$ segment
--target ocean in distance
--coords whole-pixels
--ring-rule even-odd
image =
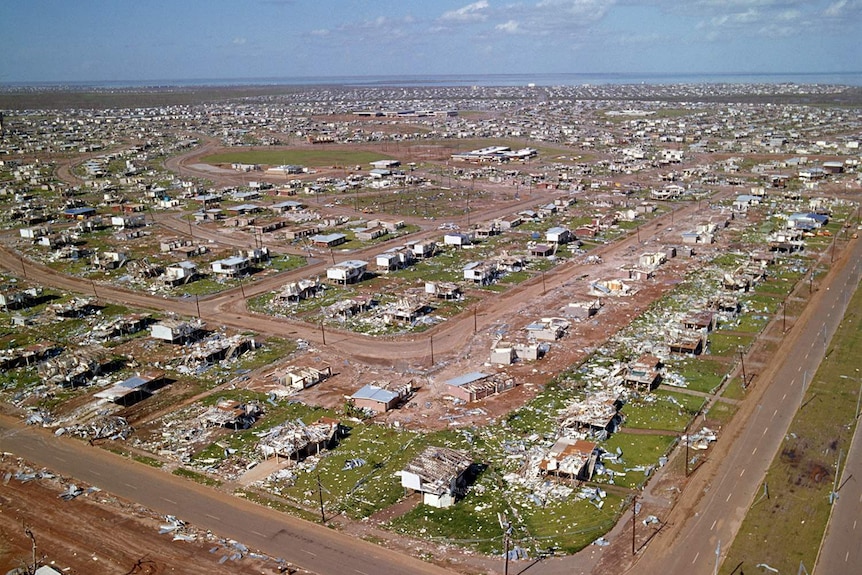
[[[494,74],[331,76],[224,78],[176,80],[140,80],[8,83],[7,87],[58,88],[83,89],[87,88],[110,89],[124,89],[168,87],[264,86],[269,85],[290,86],[319,85],[359,87],[397,87],[530,86],[630,85],[635,84],[666,85],[675,84],[810,84],[862,86],[862,72],[762,73],[711,73],[707,74],[687,73],[654,74],[622,73],[586,73]]]

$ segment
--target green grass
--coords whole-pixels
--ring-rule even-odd
[[[337,166],[345,168],[345,172],[352,169],[359,164],[363,170],[371,169],[369,162],[382,159],[393,159],[392,157],[382,153],[366,151],[358,151],[326,147],[328,148],[304,149],[257,150],[247,150],[210,155],[201,159],[203,163],[216,164],[244,163],[248,164],[277,165],[292,164],[313,167],[322,167]]]
[[[135,454],[131,456],[133,460],[146,465],[157,468],[161,468],[163,466],[163,462],[159,460],[149,456]]]
[[[862,291],[857,290],[844,319],[832,341],[831,351],[819,368],[805,394],[804,405],[798,412],[766,476],[770,497],[766,499],[757,498],[745,518],[722,566],[721,573],[728,574],[742,561],[747,566],[757,563],[766,563],[783,573],[795,573],[801,561],[811,572],[826,526],[830,509],[828,497],[834,483],[839,450],[846,455],[857,420],[854,416],[859,392],[858,351],[862,344]]]
[[[707,419],[714,421],[722,425],[727,424],[735,414],[738,409],[737,406],[729,403],[717,401],[710,409],[707,413]]]
[[[719,386],[727,370],[727,363],[718,360],[701,356],[696,358],[687,357],[683,358],[673,357],[668,360],[667,370],[680,375],[687,381],[687,389],[701,392],[710,393]]]
[[[704,404],[705,399],[701,397],[673,391],[658,390],[646,397],[655,398],[655,401],[647,402],[642,398],[633,400],[626,404],[622,411],[625,416],[624,429],[640,429],[663,430],[678,432],[682,432],[692,418]]]
[[[237,496],[242,497],[257,504],[304,519],[308,521],[320,521],[320,515],[277,498],[249,489],[240,489],[233,492]]]
[[[616,472],[626,473],[623,475],[614,475],[613,480],[614,485],[631,489],[639,488],[645,483],[649,476],[646,471],[637,471],[630,469],[635,467],[654,468],[659,464],[659,458],[667,454],[678,438],[674,435],[666,434],[662,435],[627,433],[624,426],[623,431],[613,435],[600,446],[607,451],[613,453],[619,448],[622,453],[622,462],[618,463],[606,462],[606,467]],[[593,480],[602,483],[611,483],[608,475],[597,476]],[[631,470],[625,472],[626,467]]]
[[[189,479],[190,479],[198,483],[212,487],[216,487],[221,485],[221,481],[203,474],[181,467],[176,469],[172,473],[175,475]]]
[[[747,349],[756,337],[752,335],[745,335],[722,333],[720,330],[709,335],[709,348],[710,354],[721,357],[729,357],[739,353],[740,349]]]

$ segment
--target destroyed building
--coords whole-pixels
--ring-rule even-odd
[[[78,348],[72,351],[58,355],[38,364],[37,371],[41,379],[47,383],[60,385],[64,387],[74,387],[87,384],[92,377],[101,374],[106,367],[112,363],[113,359],[109,350],[99,345],[92,345]]]
[[[248,351],[255,350],[259,346],[253,338],[242,335],[236,335],[225,337],[217,333],[205,340],[196,342],[187,349],[179,359],[179,364],[188,366],[200,364],[207,365],[217,363],[221,361],[238,357]]]
[[[409,398],[414,389],[412,381],[402,385],[370,383],[364,386],[350,396],[349,401],[356,408],[370,411],[376,414],[386,412],[397,407]]]
[[[265,458],[276,456],[296,460],[300,460],[310,455],[318,454],[323,450],[331,448],[338,438],[340,425],[338,421],[327,418],[322,418],[314,423],[306,424],[299,420],[286,422],[259,434],[258,449]]]
[[[151,334],[152,338],[166,341],[172,343],[181,343],[193,340],[197,338],[203,329],[205,324],[199,320],[185,321],[169,318],[156,323],[150,326]]]
[[[539,464],[540,473],[562,479],[569,479],[581,481],[590,481],[594,473],[598,456],[598,447],[596,443],[575,438],[565,437],[559,437]]]
[[[467,402],[472,402],[515,388],[515,379],[505,374],[488,374],[477,372],[473,372],[445,381],[445,388],[448,395]]]
[[[466,494],[467,482],[467,472],[473,464],[472,460],[466,452],[449,448],[430,446],[425,449],[401,471],[401,482],[403,487],[421,493],[423,503],[436,508],[446,508],[452,506],[458,498]]]
[[[290,366],[280,369],[273,373],[274,378],[278,384],[286,387],[294,391],[299,391],[312,386],[327,378],[332,376],[332,371],[330,366],[326,365],[319,368]]]
[[[622,422],[623,418],[621,411],[623,403],[615,394],[608,391],[594,393],[584,398],[572,401],[563,411],[561,415],[561,427],[578,430],[597,431],[604,431],[608,433],[614,433]]]
[[[223,427],[236,430],[246,429],[250,428],[263,413],[263,409],[258,403],[254,402],[243,403],[235,400],[230,400],[220,399],[216,405],[209,408],[199,416],[200,421],[206,426],[211,427]]]
[[[165,377],[164,372],[158,371],[151,371],[130,377],[108,388],[94,394],[94,397],[107,400],[125,406],[131,405],[148,397],[169,382]]]

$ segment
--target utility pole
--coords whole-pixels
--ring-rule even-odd
[[[27,279],[27,275],[26,268],[23,257],[19,257],[22,268],[23,276],[26,280]]]
[[[325,524],[324,504],[322,494],[322,487],[319,470],[317,476],[317,482],[319,498],[320,509],[321,517],[321,522]]]
[[[507,525],[503,535],[504,541],[504,575],[508,575],[509,551],[509,535],[510,525]]]
[[[477,310],[475,306],[473,309],[473,314],[474,332],[474,336],[477,332]]]
[[[325,332],[323,319],[321,319],[320,326],[322,338],[322,343],[325,347],[326,343]]]
[[[843,454],[843,450],[839,450],[838,459],[837,458],[836,469],[833,484],[833,488],[829,496],[830,505],[834,503],[837,498],[837,485],[840,469],[841,458]]]
[[[198,294],[195,294],[195,301],[198,319],[201,319],[201,316],[199,304],[199,298]]]
[[[742,350],[740,348],[739,353],[741,364],[743,380],[743,388],[744,390],[747,386],[747,378],[745,370],[744,361],[744,354]]]
[[[545,273],[543,269],[541,272],[541,273],[543,289],[542,295],[545,295],[546,293]]]
[[[637,494],[635,494],[633,499],[632,506],[632,555],[634,556],[636,553],[636,526],[637,504]]]
[[[242,298],[245,299],[244,286],[242,276],[239,276],[240,287],[241,291]]]
[[[431,363],[433,367],[434,363],[435,363],[434,358],[433,335],[432,334],[430,337],[430,343]]]
[[[689,477],[689,452],[690,436],[687,430],[686,436],[685,447],[685,477]]]

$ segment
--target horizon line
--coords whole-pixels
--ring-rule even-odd
[[[510,78],[585,77],[608,78],[676,78],[697,76],[717,78],[739,76],[763,77],[808,76],[814,77],[862,75],[862,69],[851,71],[817,71],[763,72],[741,71],[719,72],[535,72],[459,73],[411,74],[369,74],[225,77],[165,78],[138,79],[34,80],[0,81],[1,87],[102,87],[108,85],[118,87],[186,87],[190,84],[205,83],[215,86],[214,82],[222,82],[222,86],[240,85],[251,86],[263,86],[288,82],[294,84],[304,81],[315,81],[330,84],[348,83],[352,80],[392,79],[403,86],[403,79],[425,79],[419,85],[441,79],[452,78],[466,79],[477,78]]]

